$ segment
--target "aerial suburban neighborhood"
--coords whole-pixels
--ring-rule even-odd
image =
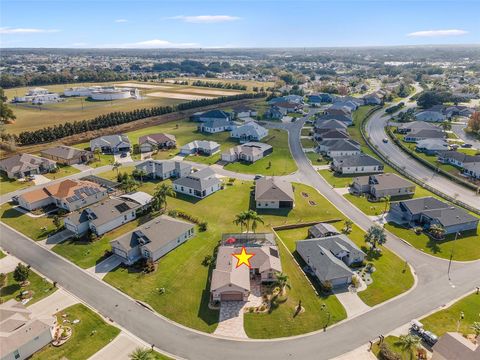
[[[167,360],[171,359],[228,360],[480,360],[480,61],[479,4],[474,1],[315,1],[199,2],[180,0],[175,2],[23,1],[2,0],[0,47],[0,360]]]

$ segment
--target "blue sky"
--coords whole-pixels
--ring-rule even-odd
[[[289,0],[277,1],[230,0],[216,1],[129,1],[121,0],[45,1],[1,0],[0,11],[0,47],[114,47],[137,48],[188,47],[303,47],[408,45],[431,44],[480,44],[480,1],[417,1],[413,0],[381,1],[293,1]]]

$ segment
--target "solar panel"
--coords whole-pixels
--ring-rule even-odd
[[[270,254],[270,255],[274,257],[279,258],[279,255],[278,250],[271,248],[269,248]]]
[[[131,208],[125,203],[120,203],[122,204],[115,205],[115,208],[121,213],[122,213],[129,210]]]

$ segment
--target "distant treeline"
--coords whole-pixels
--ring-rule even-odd
[[[193,81],[191,85],[194,86],[202,87],[217,88],[226,89],[243,90],[247,90],[247,86],[236,83],[215,82],[204,81],[200,80],[195,80],[197,81]]]
[[[232,96],[228,96],[211,99],[205,99],[195,100],[173,106],[164,106],[149,108],[139,109],[127,112],[114,112],[98,116],[94,119],[78,121],[71,123],[69,122],[32,131],[22,131],[19,135],[0,133],[0,139],[4,141],[12,141],[19,145],[28,145],[49,142],[73,135],[79,134],[90,131],[98,130],[127,123],[141,119],[195,108],[218,104],[230,101],[265,97],[266,93],[247,93]]]

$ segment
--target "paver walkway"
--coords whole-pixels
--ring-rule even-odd
[[[111,256],[92,267],[86,270],[93,273],[96,276],[101,279],[109,272],[111,271],[121,264],[122,260],[121,258],[116,255]]]
[[[45,298],[29,306],[29,310],[31,310],[34,316],[49,316],[54,314],[58,312],[79,302],[76,298],[64,290],[60,288],[52,294]]]
[[[115,339],[92,356],[88,360],[128,360],[130,359],[129,355],[135,348],[140,347],[144,348],[146,344],[144,344],[134,337],[129,335],[122,331]]]
[[[352,351],[342,355],[335,358],[331,360],[377,360],[377,358],[372,352],[368,351],[370,345],[368,344],[363,346],[362,346]]]

